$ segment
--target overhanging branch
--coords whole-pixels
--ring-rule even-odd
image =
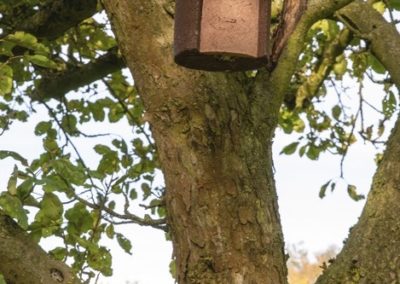
[[[256,89],[262,89],[262,85],[272,83],[271,89],[272,88],[277,99],[274,100],[274,104],[279,104],[273,109],[279,110],[279,106],[282,102],[285,94],[289,87],[290,82],[296,68],[297,63],[304,46],[304,40],[311,26],[318,20],[326,18],[345,6],[354,1],[355,0],[339,0],[335,1],[309,0],[307,6],[307,8],[288,39],[276,66],[268,81],[265,77],[265,73],[260,73],[257,79],[257,85]]]
[[[323,1],[319,0],[315,0],[313,1],[308,1],[307,8],[289,39],[284,49],[277,66],[272,74],[271,82],[275,82],[274,87],[278,95],[283,96],[289,85],[299,57],[303,49],[304,41],[308,31],[315,22],[328,16],[333,14],[334,12],[352,2],[353,0]]]
[[[24,19],[13,28],[16,30],[28,32],[40,38],[46,38],[50,40],[57,38],[70,28],[76,26],[85,19],[89,18],[97,12],[97,0],[57,0],[53,1],[49,1],[42,7],[38,11],[38,12],[29,17]],[[9,19],[12,15],[7,15]]]
[[[382,15],[367,3],[362,1],[356,1],[353,3],[338,11],[339,16],[348,27],[356,32],[358,36],[370,42],[371,51],[380,61],[383,64],[390,74],[393,82],[400,88],[400,35],[395,26],[387,22]]]
[[[125,67],[124,61],[118,53],[117,48],[112,48],[104,55],[94,61],[81,66],[82,67],[72,67],[68,68],[64,71],[58,72],[48,72],[40,81],[36,88],[31,96],[35,100],[39,100],[52,98],[59,99],[63,97],[68,92],[87,85]]]

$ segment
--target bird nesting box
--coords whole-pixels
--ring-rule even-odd
[[[174,45],[175,63],[189,68],[213,71],[233,70],[233,71],[257,69],[267,64],[268,53],[271,0],[176,0]]]

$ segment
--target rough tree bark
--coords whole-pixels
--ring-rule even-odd
[[[337,14],[342,21],[358,36],[369,42],[372,53],[376,56],[389,72],[393,82],[400,88],[400,70],[399,66],[400,50],[400,36],[395,25],[388,23],[380,13],[371,7],[371,5],[363,1],[359,0],[360,1],[355,1],[351,4],[338,11]]]
[[[179,283],[286,283],[285,258],[272,171],[271,143],[278,112],[273,103],[265,104],[258,99],[274,100],[267,88],[262,95],[249,85],[245,76],[239,73],[210,73],[191,71],[177,67],[173,62],[171,49],[173,20],[157,1],[104,1],[114,25],[122,52],[131,70],[146,107],[146,118],[151,124],[161,161],[167,186],[166,201],[170,228],[173,242]]]

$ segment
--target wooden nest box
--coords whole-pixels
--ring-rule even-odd
[[[176,0],[175,24],[174,47],[175,63],[190,68],[211,71],[222,71],[229,70],[234,71],[253,70],[267,65],[268,56],[269,34],[271,0]]]

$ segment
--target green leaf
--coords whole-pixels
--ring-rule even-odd
[[[92,114],[94,120],[97,121],[104,121],[105,117],[105,112],[103,107],[99,104],[95,103],[91,103],[90,105],[89,103],[89,108]]]
[[[348,186],[347,190],[349,195],[353,200],[358,201],[359,201],[365,198],[365,196],[361,194],[359,194],[358,195],[356,186],[352,185],[348,185]]]
[[[335,105],[332,109],[332,116],[337,120],[339,120],[340,116],[342,112],[342,110],[340,106],[339,105]]]
[[[23,32],[19,31],[15,33],[7,36],[7,40],[15,43],[21,46],[28,48],[34,49],[34,48],[37,43],[38,42],[36,37],[30,34]]]
[[[175,280],[177,277],[176,266],[176,262],[175,260],[171,260],[170,264],[169,265],[169,270],[171,275]]]
[[[56,140],[51,138],[48,135],[43,141],[43,146],[46,151],[50,153],[55,155],[56,154],[60,152],[60,149],[58,145]]]
[[[384,74],[386,73],[386,69],[385,68],[382,64],[375,56],[370,53],[368,55],[368,63],[375,72],[379,74]]]
[[[60,261],[63,261],[66,257],[68,252],[67,252],[66,248],[62,247],[57,247],[50,251],[49,250],[50,255],[51,255],[56,259]]]
[[[130,240],[129,240],[122,235],[123,234],[118,233],[116,234],[118,243],[120,246],[126,253],[131,254],[132,245],[131,244]]]
[[[327,188],[331,182],[331,180],[328,181],[328,182],[321,186],[319,193],[319,197],[322,199],[326,196],[326,192]]]
[[[109,224],[106,229],[105,232],[108,238],[113,239],[115,234],[114,227],[114,225],[113,224]]]
[[[5,39],[6,40],[13,43],[26,48],[29,49],[34,50],[41,53],[47,53],[50,51],[43,44],[39,43],[36,37],[28,33],[27,33],[19,31],[7,36]]]
[[[86,232],[92,228],[93,224],[93,218],[84,205],[80,203],[76,203],[73,208],[67,210],[65,214],[65,218],[69,221],[67,229],[70,234],[74,235],[79,236],[83,233]]]
[[[17,184],[18,174],[18,170],[17,166],[14,166],[14,168],[13,172],[8,181],[7,189],[10,194],[14,196],[17,194]]]
[[[353,73],[357,78],[362,78],[368,66],[368,56],[366,52],[362,52],[364,53],[355,53],[351,54],[352,63]]]
[[[166,210],[164,206],[159,206],[161,207],[157,207],[157,214],[158,214],[160,218],[162,218],[166,217]]]
[[[33,189],[33,187],[34,179],[30,177],[21,183],[17,188],[17,194],[20,200],[24,202],[25,199],[28,198]]]
[[[2,41],[4,42],[0,42],[0,55],[3,55],[11,57],[14,55],[12,51],[12,50],[15,46],[15,44],[11,42],[7,41]]]
[[[389,118],[395,113],[397,105],[397,102],[395,94],[391,91],[389,91],[389,92],[385,97],[382,102],[382,110],[386,118]]]
[[[97,170],[98,172],[106,174],[112,174],[115,172],[119,171],[120,168],[119,163],[118,153],[115,151],[111,151],[105,154],[104,154],[98,165]]]
[[[121,165],[125,168],[127,168],[131,166],[133,162],[133,158],[129,155],[123,155],[121,161]]]
[[[129,196],[131,200],[133,200],[137,199],[137,195],[138,197],[136,190],[135,189],[131,189]]]
[[[11,151],[7,151],[1,150],[0,153],[0,160],[4,159],[8,157],[10,157],[17,161],[21,162],[22,165],[27,166],[28,166],[28,163],[26,159],[24,158],[19,154],[15,152]]]
[[[302,157],[303,157],[307,148],[307,145],[302,146],[299,150],[299,156]]]
[[[311,144],[312,145],[309,145],[306,155],[309,159],[313,160],[317,160],[319,156],[320,152],[320,149],[315,146]]]
[[[10,195],[8,192],[3,192],[0,196],[0,207],[2,207],[6,214],[13,218],[15,218],[20,226],[24,229],[27,229],[28,225],[28,218],[20,200],[15,196]]]
[[[53,175],[48,175],[39,182],[43,183],[43,189],[44,191],[49,193],[57,191],[58,192],[63,192],[67,194],[67,195],[71,194],[71,191],[73,191],[73,188],[69,187],[67,183],[58,175],[52,174]]]
[[[99,154],[104,155],[112,151],[108,146],[100,144],[98,144],[94,146],[94,150]]]
[[[25,55],[25,58],[30,62],[35,65],[46,68],[53,69],[57,69],[58,67],[58,65],[53,61],[46,56],[38,54],[34,54],[36,55]]]
[[[0,274],[0,284],[7,284],[2,274]]]
[[[65,179],[69,181],[69,183],[77,185],[82,185],[85,183],[86,179],[85,169],[81,166],[77,166],[71,163],[68,159],[64,158],[52,162],[52,164],[57,173],[63,177]]]
[[[116,193],[114,194],[118,194],[122,193],[122,191],[121,187],[117,185],[113,185],[111,188],[111,192]]]
[[[400,10],[400,0],[389,0],[389,3],[390,7],[394,8],[392,9]]]
[[[281,154],[291,155],[292,154],[295,152],[299,144],[299,142],[296,142],[292,143],[284,147],[280,153]]]
[[[40,121],[36,126],[34,131],[35,135],[39,136],[45,134],[51,129],[52,125],[53,124],[49,121]]]
[[[115,204],[116,205],[115,201],[110,201],[108,204],[108,208],[112,210],[116,209],[115,208]]]
[[[72,135],[76,135],[78,133],[77,124],[77,118],[73,115],[66,115],[62,118],[61,125],[63,130],[67,133]]]
[[[121,106],[119,105],[117,105],[111,108],[110,109],[108,113],[108,118],[111,123],[113,123],[117,122],[124,117],[125,113]]]
[[[334,191],[336,187],[336,183],[334,182],[332,182],[331,185],[331,192],[333,192]]]
[[[111,265],[112,263],[112,258],[110,253],[106,248],[102,247],[98,248],[92,248],[88,250],[88,252],[87,261],[90,267],[101,272],[102,274],[106,276],[110,276],[112,273]]]
[[[386,8],[386,6],[384,2],[382,1],[378,1],[380,2],[377,2],[373,4],[373,8],[377,10],[379,13],[383,14]]]
[[[347,61],[345,57],[344,56],[340,56],[337,60],[335,64],[333,66],[333,71],[338,79],[340,80],[346,72],[347,70]]]
[[[63,205],[57,195],[56,195],[52,193],[45,193],[43,198],[41,202],[40,203],[40,210],[36,216],[38,220],[43,219],[45,219],[49,221],[54,221],[59,220],[62,216],[64,210]]]
[[[143,200],[146,200],[151,194],[151,188],[149,184],[147,183],[143,183],[142,182],[141,187],[143,194]]]
[[[11,93],[13,86],[13,71],[11,67],[3,63],[0,63],[0,96],[3,96],[7,94]]]

